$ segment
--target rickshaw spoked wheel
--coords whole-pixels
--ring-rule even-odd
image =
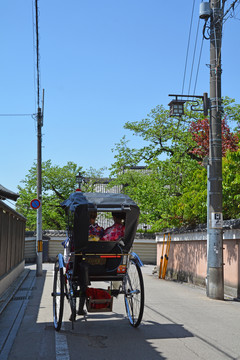
[[[142,319],[144,308],[144,290],[143,279],[141,269],[139,265],[132,259],[129,264],[127,272],[124,278],[123,284],[124,294],[125,306],[129,322],[134,327],[138,327]]]
[[[64,304],[64,284],[65,280],[63,272],[63,268],[61,268],[60,269],[58,259],[55,264],[54,271],[53,292],[52,294],[53,298],[53,313],[54,327],[56,331],[59,331],[61,327],[62,323],[63,312]]]

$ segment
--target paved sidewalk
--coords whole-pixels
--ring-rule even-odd
[[[53,264],[43,264],[43,276],[35,278],[35,270],[30,269],[29,275],[21,286],[19,291],[25,294],[22,306],[19,312],[19,302],[21,297],[18,292],[0,316],[0,324],[1,330],[7,328],[7,323],[22,312],[22,318],[15,322],[18,327],[16,331],[15,325],[11,325],[15,332],[6,339],[0,355],[0,360],[32,359],[54,359],[58,360],[79,359],[118,360],[122,359],[129,360],[133,358],[154,360],[160,359],[183,360],[216,360],[225,359],[240,360],[240,303],[229,299],[225,301],[218,301],[207,298],[204,289],[187,284],[182,284],[170,281],[159,280],[157,276],[152,274],[153,266],[143,266],[146,302],[143,319],[141,326],[135,329],[130,326],[126,318],[123,297],[114,298],[113,313],[89,314],[85,321],[83,317],[78,317],[73,330],[69,321],[70,309],[69,304],[65,301],[63,327],[59,333],[54,331],[52,323],[52,300],[51,296],[52,288]]]
[[[11,285],[0,297],[0,315],[1,315],[14,296],[17,292],[22,284],[29,274],[30,270],[28,267],[26,267],[23,272]]]

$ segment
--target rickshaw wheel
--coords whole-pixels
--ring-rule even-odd
[[[139,265],[132,259],[129,264],[127,272],[124,278],[123,285],[125,302],[125,306],[127,314],[130,324],[134,327],[138,327],[142,319],[144,308],[144,289],[142,273]]]
[[[60,330],[62,322],[64,303],[64,281],[63,268],[59,268],[59,264],[58,259],[55,264],[54,271],[53,294],[52,292],[53,300],[53,317],[55,330],[58,331]]]

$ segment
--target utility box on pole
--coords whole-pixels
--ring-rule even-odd
[[[209,145],[209,161],[208,184],[208,225],[207,248],[208,263],[207,276],[207,294],[210,298],[224,300],[223,260],[223,233],[222,229],[223,225],[222,204],[222,140],[221,123],[222,111],[221,88],[221,53],[222,31],[222,12],[220,0],[211,0],[210,3],[212,9],[210,41],[210,122]]]

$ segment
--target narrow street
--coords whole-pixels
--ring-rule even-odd
[[[30,273],[0,317],[1,337],[1,347],[0,360],[31,359],[100,359],[154,359],[188,360],[201,359],[240,359],[239,327],[240,321],[240,304],[230,299],[223,301],[212,300],[206,297],[205,289],[186,284],[160,280],[156,275],[152,275],[153,266],[147,265],[142,268],[144,276],[146,302],[143,320],[139,328],[135,329],[130,326],[125,314],[125,309],[123,295],[114,300],[113,313],[104,313],[88,314],[86,318],[78,316],[73,331],[69,320],[70,312],[69,304],[65,301],[63,325],[59,333],[55,332],[52,321],[52,300],[51,296],[53,277],[53,264],[43,264],[43,277],[35,277],[34,265],[30,267]]]

